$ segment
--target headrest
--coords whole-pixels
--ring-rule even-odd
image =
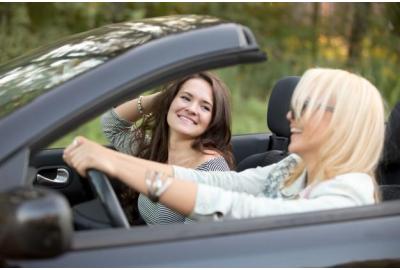
[[[277,136],[281,137],[290,138],[290,126],[289,122],[286,117],[290,107],[291,98],[295,88],[301,77],[295,76],[288,76],[278,81],[275,85],[272,91],[269,101],[268,105],[267,118],[267,124],[271,132]]]
[[[395,172],[400,175],[400,167],[398,166],[400,163],[400,101],[394,107],[391,112],[387,121],[385,131],[385,139],[384,146],[381,158],[378,165],[378,173],[382,179],[380,179],[381,184],[383,183],[387,184],[393,181],[400,184],[400,178],[397,180],[398,177],[392,176],[388,176]]]
[[[388,164],[399,164],[400,162],[400,123],[400,101],[394,107],[391,112],[386,126],[385,137],[385,142],[384,146],[383,155],[384,161]]]
[[[376,170],[378,183],[381,185],[387,185],[388,188],[384,189],[381,189],[384,199],[392,193],[390,186],[394,185],[398,185],[397,196],[400,200],[400,157],[400,101],[395,106],[391,112],[386,125],[385,134],[385,141],[383,151],[379,162]]]

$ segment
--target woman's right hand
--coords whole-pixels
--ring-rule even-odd
[[[73,141],[64,151],[63,158],[68,165],[76,170],[81,176],[86,177],[87,170],[92,169],[96,169],[105,173],[110,176],[115,176],[115,170],[113,160],[114,151],[100,145],[81,136],[77,136]]]

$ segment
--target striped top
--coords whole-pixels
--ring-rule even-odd
[[[192,220],[168,208],[162,204],[153,202],[143,194],[139,194],[138,205],[139,211],[144,221],[148,224],[159,224],[182,223],[188,223],[192,222]],[[229,167],[227,163],[223,157],[220,156],[209,160],[203,163],[196,168],[196,170],[203,171],[230,171]]]
[[[101,120],[104,134],[109,141],[118,151],[135,156],[137,155],[138,146],[137,141],[133,140],[138,131],[134,124],[119,117],[113,109],[103,114]],[[144,195],[140,194],[138,200],[138,210],[144,221],[148,224],[163,224],[189,222],[192,221],[181,215],[159,203],[154,203]],[[218,156],[207,161],[198,166],[195,170],[204,171],[229,171],[230,169],[227,162],[222,156]],[[129,213],[137,211],[135,206],[130,206],[128,212],[125,205],[124,207],[128,217],[132,225],[132,219],[134,219],[135,213]],[[151,139],[147,137],[145,139],[148,143]],[[132,191],[128,193],[132,196]]]

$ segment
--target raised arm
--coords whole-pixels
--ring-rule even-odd
[[[143,116],[139,113],[138,104],[138,99],[133,99],[122,104],[108,111],[102,115],[101,120],[103,132],[108,141],[119,151],[131,155],[136,155],[137,142],[131,138],[138,132],[135,123]],[[159,93],[141,97],[142,111],[145,115],[152,111],[152,106],[154,99]]]
[[[143,115],[142,114],[148,114],[152,112],[152,110],[154,99],[159,93],[159,92],[153,94],[145,96],[142,96],[140,101],[141,107],[139,110],[139,98],[134,99],[126,102],[120,105],[115,108],[114,109],[115,112],[120,118],[130,122],[135,122],[139,120]],[[141,115],[140,110],[142,113]]]

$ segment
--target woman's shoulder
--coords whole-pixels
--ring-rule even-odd
[[[352,173],[347,173],[335,176],[333,179],[342,182],[347,182],[351,183],[356,182],[373,182],[373,179],[369,174],[360,172],[350,172]]]
[[[200,165],[196,167],[196,170],[209,171],[229,171],[230,169],[228,164],[224,157],[220,155],[208,155],[204,158],[203,162]]]
[[[365,173],[353,172],[354,173],[349,173],[338,175],[333,178],[329,180],[323,181],[318,184],[312,189],[310,193],[311,197],[325,195],[338,195],[349,198],[356,201],[361,205],[367,203],[374,203],[374,194],[375,186],[373,178],[369,175]]]
[[[320,182],[320,186],[327,186],[325,187],[334,186],[332,187],[338,186],[345,187],[348,189],[353,188],[351,189],[362,190],[365,188],[369,188],[368,189],[374,186],[374,180],[370,175],[366,173],[356,172],[350,172],[352,173],[347,173],[338,175],[328,180]]]

